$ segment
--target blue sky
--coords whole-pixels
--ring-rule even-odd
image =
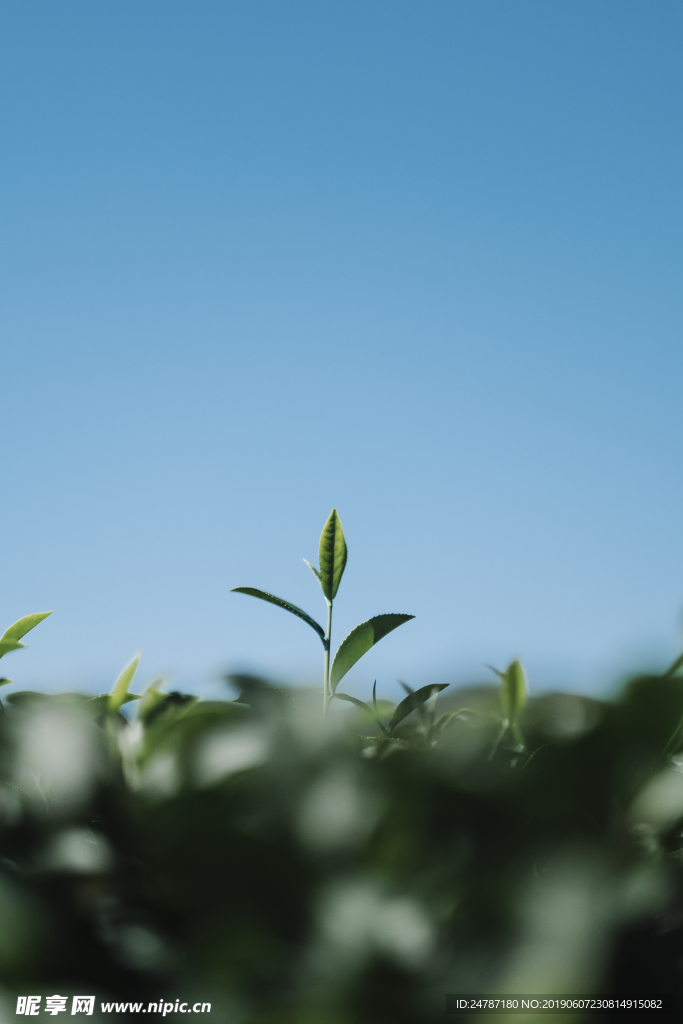
[[[417,618],[381,643],[349,677],[349,691],[395,693],[397,676],[416,684],[486,678],[484,663],[523,659],[533,687],[603,692],[628,665],[660,664],[679,650],[683,604],[681,197],[683,10],[678,2],[476,0],[288,2],[45,2],[6,0],[0,12],[3,548],[0,612],[6,624],[31,610],[56,610],[1,667],[22,687],[103,689],[137,649],[144,650],[143,678],[169,671],[175,685],[214,694],[226,669],[251,669],[291,682],[315,680],[322,652],[310,629],[278,610],[228,592],[235,584],[267,588],[322,616],[322,598],[301,558],[315,559],[320,529],[333,504],[340,510],[351,554],[337,604],[336,639],[373,613],[411,611]]]

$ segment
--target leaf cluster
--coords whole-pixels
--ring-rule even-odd
[[[156,1000],[160,992],[211,1000],[217,1019],[246,1021],[431,1024],[442,1019],[446,992],[500,989],[507,965],[519,963],[540,992],[561,963],[570,990],[649,991],[676,983],[682,929],[676,917],[683,905],[681,787],[672,789],[683,753],[683,680],[677,673],[633,677],[614,701],[602,702],[560,694],[530,697],[521,666],[500,671],[500,685],[454,691],[441,684],[410,689],[396,707],[374,695],[368,704],[343,694],[337,712],[321,720],[314,694],[243,675],[232,678],[236,698],[207,702],[189,694],[165,692],[160,679],[138,688],[138,657],[127,665],[107,695],[13,693],[0,728],[0,984],[11,994],[35,990],[96,992],[103,998]],[[524,964],[529,946],[530,909],[544,925],[544,956]],[[559,899],[575,901],[572,935],[551,916]],[[588,941],[602,974],[584,956]],[[51,729],[50,744],[33,742]],[[522,750],[509,723],[524,737]]]

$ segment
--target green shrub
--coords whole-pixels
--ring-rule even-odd
[[[367,1024],[445,1021],[446,992],[670,992],[681,990],[682,929],[681,866],[683,681],[678,663],[662,674],[632,678],[611,703],[565,694],[528,695],[523,670],[516,661],[500,674],[500,684],[437,695],[442,686],[410,691],[398,709],[383,701],[335,703],[321,716],[319,691],[279,687],[249,676],[230,677],[237,699],[207,701],[150,685],[139,698],[129,693],[138,667],[134,659],[107,695],[12,693],[0,722],[0,980],[6,1000],[0,1019],[13,1018],[17,994],[94,993],[99,1000],[211,1002],[213,1018],[229,1024]],[[41,617],[27,617],[0,639],[14,645]],[[326,705],[333,692],[326,658]]]

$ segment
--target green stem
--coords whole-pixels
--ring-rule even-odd
[[[493,758],[498,748],[510,725],[509,721],[507,719],[503,719],[501,726],[501,729],[487,760],[491,761]]]
[[[324,643],[324,691],[323,714],[327,713],[328,706],[332,696],[330,692],[330,658],[331,636],[332,612],[332,601],[328,599],[327,602],[328,606],[327,633]]]

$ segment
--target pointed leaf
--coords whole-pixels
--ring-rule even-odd
[[[108,711],[117,711],[126,701],[128,688],[136,672],[140,659],[141,655],[137,654],[123,670],[117,679],[109,696],[108,707]]]
[[[305,563],[313,573],[318,581],[322,588],[322,578],[320,573],[318,569],[314,566],[308,560],[304,558]]]
[[[52,614],[52,610],[44,613],[36,613],[28,615],[20,619],[7,629],[0,640],[5,641],[18,641],[28,632],[48,616]]]
[[[321,535],[319,544],[320,580],[324,595],[330,601],[335,598],[347,561],[347,549],[340,519],[336,509],[333,509],[324,526]]]
[[[13,682],[10,678],[2,677],[4,678],[0,678],[0,686],[9,685],[13,683]]]
[[[10,640],[0,639],[0,658],[9,652],[20,649],[25,647],[25,645],[19,642]]]
[[[414,615],[388,613],[374,617],[356,626],[340,645],[333,662],[331,673],[331,683],[333,691],[343,677],[357,661],[381,639],[400,625],[414,618]]]
[[[379,725],[383,733],[387,736],[390,734],[381,720],[376,694],[376,679],[373,684],[372,698],[373,704],[373,713],[376,721]]]
[[[235,587],[230,591],[249,595],[273,604],[286,610],[303,620],[313,628],[318,634],[324,645],[325,639],[325,633],[323,629],[315,620],[299,607],[285,600],[263,591],[249,587]]]
[[[424,706],[425,701],[421,701],[416,704],[416,709],[423,727],[428,727],[429,721],[427,712]],[[409,696],[415,693],[414,689],[404,682],[400,680],[398,680],[400,684]],[[438,694],[438,690],[433,687],[433,693],[427,696],[426,700],[430,699]]]
[[[389,726],[390,731],[414,710],[419,709],[421,705],[436,693],[446,688],[450,684],[432,684],[409,693],[407,697],[396,707]]]
[[[341,693],[335,693],[333,697],[352,703],[358,707],[372,714],[370,707],[362,701],[349,695]]]
[[[519,661],[515,660],[509,666],[501,678],[501,699],[503,718],[511,723],[515,722],[526,702],[527,694],[527,686],[524,671]]]

